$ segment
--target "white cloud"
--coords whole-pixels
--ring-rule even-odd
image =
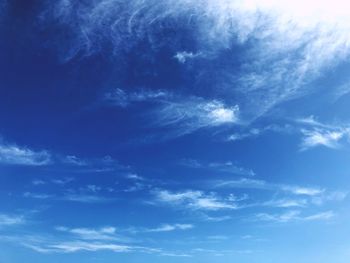
[[[37,179],[35,180],[34,181],[33,179],[32,184],[37,186],[39,185],[43,185],[47,183],[46,182],[42,180]]]
[[[68,164],[80,166],[85,166],[89,164],[84,160],[83,160],[78,157],[74,155],[70,155],[66,156],[63,160],[63,162]]]
[[[112,105],[117,106],[125,107],[132,103],[140,102],[144,101],[153,102],[156,106],[153,110],[148,112],[149,116],[152,120],[149,124],[159,127],[169,127],[173,132],[168,132],[169,136],[175,137],[191,133],[203,128],[217,127],[222,125],[235,124],[239,123],[239,105],[229,106],[218,100],[207,100],[200,97],[175,95],[168,92],[162,91],[141,90],[137,92],[132,92],[128,93],[121,89],[117,89],[105,95],[107,101],[109,101]]]
[[[47,199],[52,198],[55,196],[43,193],[39,193],[25,192],[23,195],[23,197],[29,198],[40,199]]]
[[[206,194],[200,191],[192,191],[174,192],[170,192],[166,190],[158,190],[154,191],[156,201],[165,203],[169,205],[175,205],[181,207],[185,207],[189,209],[200,210],[213,210],[232,209],[236,209],[239,207],[232,201],[223,199],[218,197],[214,194]]]
[[[246,127],[250,128],[246,131],[236,132],[227,136],[226,140],[229,141],[233,142],[243,140],[249,138],[254,138],[262,135],[267,132],[284,133],[291,133],[297,131],[295,130],[297,129],[290,124],[286,123],[282,125],[280,123],[279,125],[275,124],[268,125],[264,127],[254,127],[252,128],[249,126]]]
[[[144,181],[145,179],[141,176],[138,175],[134,173],[131,173],[127,175],[126,174],[126,178],[131,180],[140,181]]]
[[[156,120],[154,124],[161,127],[171,127],[174,131],[173,136],[179,136],[191,133],[203,128],[217,127],[223,125],[238,124],[239,120],[239,108],[237,105],[232,107],[231,106],[227,106],[221,102],[216,100],[208,101],[198,97],[190,97],[186,98],[182,98],[178,100],[168,101],[160,106],[154,113]]]
[[[49,245],[47,248],[48,250],[53,252],[70,253],[81,251],[88,251],[92,252],[104,250],[115,252],[128,252],[131,248],[128,246],[109,243],[91,242],[77,241],[74,241],[70,242],[65,242]]]
[[[316,196],[313,197],[311,201],[315,204],[318,205],[322,205],[326,202],[337,202],[345,200],[346,197],[347,199],[348,193],[349,192],[339,191],[335,191],[333,192],[328,192],[322,195]]]
[[[335,215],[332,211],[328,211],[314,214],[305,216],[302,216],[300,211],[291,210],[280,214],[275,214],[261,213],[256,215],[256,219],[260,221],[270,221],[282,223],[297,221],[311,221],[328,220],[334,217]]]
[[[272,200],[264,203],[264,205],[268,206],[284,208],[295,207],[305,207],[308,203],[309,202],[305,199],[280,199],[278,200]]]
[[[240,167],[236,165],[232,162],[231,161],[223,162],[214,162],[206,163],[191,159],[185,159],[181,161],[181,164],[188,167],[199,169],[207,169],[220,172],[230,173],[240,175],[250,176],[254,176],[255,174],[253,170]]]
[[[285,191],[290,192],[293,194],[297,195],[314,196],[319,195],[325,192],[325,190],[324,189],[307,187],[294,186],[282,185],[281,188]]]
[[[161,90],[140,90],[132,92],[127,92],[119,88],[118,88],[106,93],[104,97],[105,102],[109,103],[114,106],[125,107],[133,103],[149,101],[150,102],[158,101],[163,99],[167,99],[172,96],[171,94],[165,91]]]
[[[349,130],[337,131],[318,130],[320,129],[316,130],[302,130],[302,131],[304,135],[303,141],[301,145],[301,150],[305,150],[318,146],[324,146],[330,148],[336,149],[336,148],[340,147],[339,141],[345,137],[345,136],[349,136]]]
[[[61,227],[57,227],[56,230],[63,232],[67,232],[72,234],[75,235],[81,239],[88,240],[115,240],[117,239],[116,234],[116,228],[112,227],[104,227],[99,229],[81,228],[73,228]]]
[[[315,196],[323,194],[326,190],[316,187],[308,187],[288,185],[272,183],[267,182],[263,180],[259,180],[247,178],[241,178],[237,180],[229,180],[220,182],[215,186],[219,187],[240,188],[245,189],[243,188],[250,189],[256,189],[274,191],[281,191],[289,193],[294,195]]]
[[[20,147],[15,145],[5,144],[0,142],[0,163],[6,164],[17,165],[21,165],[38,166],[47,165],[51,163],[51,155],[46,151],[34,151],[30,149],[24,147]]]
[[[111,43],[112,49],[121,50],[130,49],[141,40],[149,40],[150,45],[157,48],[165,43],[171,46],[183,39],[167,38],[159,39],[159,29],[169,22],[171,26],[176,27],[178,21],[184,27],[183,21],[191,21],[188,28],[198,49],[214,54],[241,45],[246,56],[238,70],[230,70],[229,83],[215,83],[215,89],[217,85],[229,87],[225,89],[226,94],[239,97],[245,101],[244,113],[249,120],[263,114],[280,102],[308,93],[309,89],[306,84],[326,70],[345,60],[350,52],[350,33],[349,5],[346,0],[310,0],[306,3],[300,0],[252,0],[248,1],[236,0],[177,0],[151,1],[132,0],[128,1],[108,0],[78,4],[71,0],[60,0],[53,5],[47,3],[47,9],[41,17],[47,25],[47,19],[54,20],[63,26],[67,33],[64,35],[70,49],[67,53],[66,60],[82,53],[89,55],[102,50],[105,42]],[[176,57],[181,63],[198,53],[194,52],[179,52]],[[206,59],[210,62],[218,58],[213,55]],[[238,55],[233,52],[232,60]],[[216,67],[209,74],[217,72]]]
[[[97,195],[82,194],[72,193],[68,193],[61,197],[60,200],[76,202],[83,203],[101,203],[110,202],[114,200],[114,199],[109,198]]]
[[[302,140],[300,147],[301,151],[307,150],[314,147],[321,146],[330,148],[335,149],[339,148],[344,142],[348,142],[350,135],[350,129],[348,125],[340,124],[342,125],[336,124],[326,124],[319,121],[313,116],[308,116],[310,117],[297,119],[296,122],[305,126],[300,130],[303,135]]]
[[[201,53],[196,53],[183,51],[181,52],[177,52],[175,56],[173,57],[176,58],[180,63],[184,63],[188,60],[190,60],[198,57],[202,55]]]
[[[191,224],[165,224],[156,228],[146,229],[145,232],[169,232],[179,230],[188,230],[193,228],[194,226]]]
[[[23,216],[17,216],[4,214],[0,214],[0,227],[5,226],[11,226],[15,225],[24,224],[25,222],[25,220]]]
[[[52,183],[54,184],[63,186],[75,180],[73,179],[75,178],[68,177],[67,178],[57,179],[52,179],[51,182]]]

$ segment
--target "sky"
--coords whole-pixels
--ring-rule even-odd
[[[350,54],[350,5],[346,0],[127,0],[0,0],[0,263],[116,262],[199,263],[295,263],[347,263],[350,256],[350,179],[350,117],[348,107],[350,100],[349,58]]]

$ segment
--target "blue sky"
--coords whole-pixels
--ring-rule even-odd
[[[28,1],[0,0],[0,263],[29,261],[40,263],[68,262],[218,262],[260,263],[283,262],[345,263],[350,256],[349,167],[350,126],[349,103],[350,8],[345,0],[322,1],[254,0],[162,0],[86,0]]]

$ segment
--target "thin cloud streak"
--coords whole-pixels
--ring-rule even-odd
[[[0,163],[4,164],[13,165],[18,165],[37,166],[41,166],[50,164],[52,162],[50,153],[44,150],[40,151],[35,151],[25,147],[20,147],[16,145],[6,144],[0,141]]]

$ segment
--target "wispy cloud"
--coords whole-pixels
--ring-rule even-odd
[[[113,46],[109,52],[133,48],[140,41],[148,41],[151,47],[157,48],[162,45],[176,46],[182,40],[181,36],[161,39],[158,37],[160,28],[164,28],[165,21],[176,28],[177,24],[187,26],[183,21],[193,21],[187,25],[191,36],[201,51],[215,54],[239,45],[244,48],[246,56],[243,60],[241,67],[235,70],[227,70],[229,77],[225,78],[224,83],[215,83],[213,89],[220,85],[227,95],[238,97],[244,101],[242,109],[245,118],[250,120],[265,113],[279,103],[308,93],[310,89],[306,84],[313,80],[325,70],[337,65],[348,57],[350,50],[350,36],[349,5],[346,0],[322,1],[311,0],[306,4],[302,1],[281,0],[221,1],[203,0],[199,1],[185,0],[146,1],[134,0],[123,2],[119,0],[109,0],[87,3],[76,3],[71,0],[59,0],[54,5],[48,4],[40,18],[48,25],[47,20],[54,21],[63,27],[67,33],[59,40],[65,42],[68,47],[65,58],[69,59],[79,54],[89,55],[106,50],[105,46]],[[195,50],[191,52],[180,52],[176,56],[180,62],[184,62],[199,52]],[[214,67],[208,72],[210,77],[221,70]],[[212,54],[208,59],[209,63],[221,58]],[[236,58],[236,52],[231,52],[232,59]]]
[[[209,169],[209,170],[221,172],[248,176],[254,176],[255,174],[253,170],[240,167],[236,165],[232,162],[231,161],[223,162],[212,162],[206,163],[191,159],[185,159],[181,161],[181,164],[185,166],[197,169]]]
[[[201,191],[191,191],[191,190],[179,192],[172,192],[165,190],[155,190],[154,193],[156,201],[170,205],[174,205],[180,207],[186,207],[187,209],[202,210],[211,210],[234,209],[238,208],[237,204],[233,201],[228,199],[223,199],[217,196],[213,193],[207,194]]]
[[[116,233],[116,228],[112,227],[104,227],[99,229],[83,228],[69,228],[61,226],[60,227],[56,227],[56,230],[72,234],[84,240],[116,240],[118,239]]]
[[[84,166],[88,165],[87,161],[83,160],[80,158],[74,155],[68,155],[66,156],[62,159],[63,163],[74,165],[80,166]]]
[[[305,150],[318,146],[324,146],[329,148],[333,148],[335,149],[340,147],[339,141],[345,137],[345,136],[349,137],[349,130],[337,131],[314,130],[311,131],[307,130],[303,130],[304,137],[301,146],[301,150]]]
[[[219,182],[216,187],[240,188],[265,190],[274,191],[281,191],[297,195],[312,196],[316,196],[322,194],[326,190],[316,187],[308,187],[288,185],[271,183],[263,180],[258,180],[247,178],[242,178],[238,180],[230,180]]]
[[[184,51],[180,52],[177,52],[174,57],[175,58],[181,63],[185,63],[187,61],[201,56],[203,54],[201,53],[196,53]]]
[[[160,90],[140,90],[132,92],[127,92],[119,88],[118,88],[106,93],[104,96],[104,101],[109,104],[114,106],[125,107],[133,103],[142,102],[157,102],[164,100],[172,98],[172,94],[166,91]]]
[[[202,128],[218,127],[218,126],[230,124],[237,124],[239,121],[239,108],[237,105],[232,107],[228,106],[221,102],[216,100],[208,101],[198,97],[194,97],[190,98],[184,98],[178,101],[169,101],[156,110],[154,114],[157,118],[155,122],[157,126],[171,127],[176,130],[174,135],[177,136],[188,134]]]
[[[7,226],[11,226],[23,224],[25,223],[25,218],[22,216],[16,215],[0,214],[0,227]]]
[[[323,212],[309,215],[301,215],[301,211],[292,210],[290,211],[284,212],[279,214],[275,214],[261,213],[256,215],[256,220],[263,221],[269,221],[283,223],[291,222],[296,221],[313,221],[324,220],[328,220],[334,217],[335,216],[334,212],[330,211]]]
[[[47,165],[51,163],[51,156],[49,152],[43,150],[41,151],[35,151],[25,147],[21,147],[13,144],[6,144],[0,140],[0,163],[4,164],[15,165],[21,165],[38,166]]]
[[[305,127],[301,128],[301,132],[303,135],[302,142],[299,148],[303,151],[319,146],[322,146],[334,149],[341,147],[343,142],[348,142],[350,137],[350,127],[347,125],[341,124],[343,125],[335,124],[337,125],[326,124],[316,120],[314,116],[308,116],[310,117],[297,119],[297,123],[305,125]]]
[[[308,204],[308,200],[304,199],[279,199],[275,200],[271,200],[267,202],[263,203],[263,205],[269,206],[282,208],[297,207],[304,207]]]
[[[157,91],[141,90],[137,92],[128,93],[120,89],[117,89],[105,95],[106,101],[115,106],[125,107],[132,103],[145,101],[152,102],[156,106],[148,112],[150,120],[152,119],[151,125],[158,127],[165,127],[170,128],[169,136],[175,137],[191,133],[203,128],[217,127],[222,125],[235,124],[239,123],[239,109],[238,105],[232,106],[228,106],[218,100],[209,100],[199,97],[184,95],[175,95],[171,93],[163,91]]]
[[[24,194],[23,192],[23,197],[27,198],[42,199],[47,199],[54,198],[54,195],[52,195],[44,193],[39,193],[25,192]]]
[[[78,241],[73,241],[69,242],[60,242],[49,244],[44,244],[36,245],[23,243],[23,245],[41,253],[72,253],[82,251],[87,251],[92,252],[101,251],[124,252],[130,251],[130,247],[128,246],[111,243],[92,242]]]
[[[111,202],[115,201],[115,199],[106,197],[99,195],[84,194],[78,193],[68,193],[60,197],[59,198],[59,199],[65,201],[69,201],[81,203],[102,203]]]
[[[188,230],[193,228],[195,227],[191,224],[164,224],[156,228],[151,228],[143,230],[146,232],[169,232],[179,230]]]

